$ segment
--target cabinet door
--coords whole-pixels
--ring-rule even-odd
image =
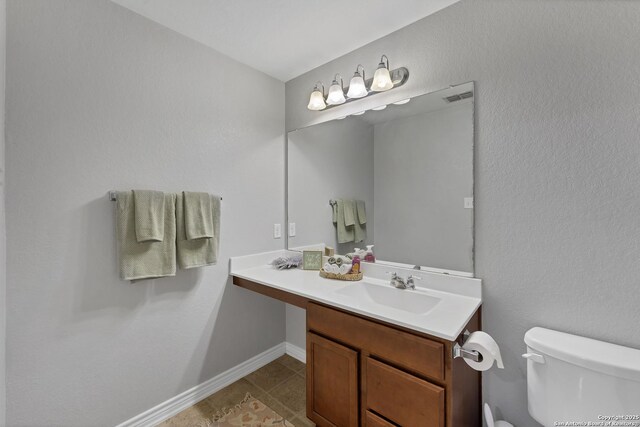
[[[444,427],[445,413],[445,392],[443,388],[401,371],[369,357],[366,361],[366,408],[375,412],[403,427]]]
[[[358,427],[358,356],[357,352],[331,341],[309,332],[307,336],[307,417],[313,421],[319,426]]]

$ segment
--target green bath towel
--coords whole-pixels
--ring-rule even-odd
[[[195,268],[217,263],[218,252],[220,239],[220,224],[221,208],[220,197],[209,195],[209,200],[212,218],[213,228],[213,237],[190,240],[187,237],[185,223],[185,199],[182,193],[178,193],[176,203],[176,213],[177,235],[176,241],[178,265],[183,269]]]
[[[176,249],[175,240],[176,234],[175,211],[175,194],[164,194],[164,211],[163,238],[161,242],[155,241],[137,242],[134,200],[133,191],[116,192],[116,235],[120,275],[123,280],[135,280],[171,276],[176,275]]]

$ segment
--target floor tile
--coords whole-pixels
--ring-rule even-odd
[[[259,387],[265,391],[269,391],[295,374],[295,372],[282,364],[277,362],[273,362],[246,376],[245,379]]]
[[[296,413],[305,410],[306,402],[305,380],[299,375],[294,375],[281,384],[277,386],[268,393],[274,397],[288,408]]]
[[[294,358],[290,356],[285,354],[276,360],[276,361],[293,370],[297,372],[302,371],[300,370],[305,370],[306,366],[305,364]]]
[[[299,416],[289,420],[287,421],[291,422],[294,426],[295,427],[314,427],[315,425],[312,421],[308,419],[304,416]]]
[[[211,408],[206,402],[200,402],[199,403],[183,411],[171,418],[158,425],[158,427],[207,427],[207,421],[212,419],[216,411]]]
[[[255,398],[260,399],[264,392],[253,384],[243,378],[216,393],[204,400],[212,409],[216,411],[234,406],[243,400],[247,393],[250,393]]]
[[[313,423],[306,418],[305,407],[306,403],[305,372],[306,365],[289,356],[284,356],[228,386],[198,403],[190,407],[162,423],[157,427],[210,427],[212,418],[223,409],[229,409],[241,402],[248,392],[297,427],[314,427]]]
[[[269,394],[265,394],[258,399],[270,408],[285,419],[289,420],[296,417],[296,415],[293,411],[286,407],[278,400]]]

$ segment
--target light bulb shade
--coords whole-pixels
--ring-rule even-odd
[[[327,100],[327,105],[338,105],[343,103],[346,101],[342,87],[334,80],[333,84],[330,86],[328,95]]]
[[[371,86],[371,90],[377,92],[386,91],[394,87],[389,70],[381,63],[378,68],[375,72]]]
[[[310,95],[309,103],[307,107],[310,110],[318,111],[326,108],[326,104],[324,100],[324,95],[320,90],[316,89]]]
[[[347,95],[350,98],[361,98],[367,96],[368,92],[366,88],[365,83],[363,78],[360,74],[356,73],[352,78],[350,82],[349,89]]]

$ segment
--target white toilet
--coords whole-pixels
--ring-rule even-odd
[[[524,338],[528,352],[522,356],[527,359],[528,407],[530,415],[537,421],[547,427],[569,422],[580,423],[616,421],[607,417],[640,415],[640,350],[630,348],[538,327],[528,330]],[[627,421],[639,423],[640,419],[629,419]]]

